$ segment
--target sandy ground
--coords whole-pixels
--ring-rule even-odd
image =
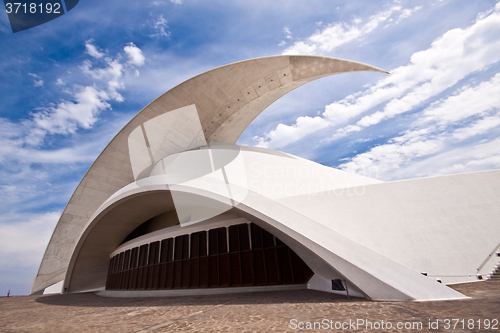
[[[309,290],[230,295],[123,299],[99,297],[93,293],[62,295],[0,297],[0,332],[170,332],[174,331],[191,332],[249,332],[346,331],[418,332],[426,331],[439,332],[500,332],[500,281],[487,281],[452,286],[457,290],[472,298],[463,300],[432,302],[375,302],[362,299],[347,298]]]

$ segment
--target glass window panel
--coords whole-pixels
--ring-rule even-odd
[[[199,251],[199,256],[202,257],[207,256],[207,232],[205,231],[203,231],[199,233],[200,235],[199,242],[200,240]]]
[[[262,231],[262,229],[258,226],[252,223],[251,226],[251,233],[252,245],[252,249],[259,249],[263,248]]]
[[[183,237],[181,236],[177,236],[176,238],[175,236],[175,241],[174,245],[175,249],[174,254],[174,260],[180,260],[182,259],[183,241]]]
[[[209,230],[209,253],[210,255],[214,255],[218,254],[218,233],[217,229],[213,229]]]
[[[239,227],[238,225],[234,225],[229,227],[229,250],[231,253],[236,252],[238,252],[240,248],[239,243]]]
[[[190,236],[188,235],[183,235],[182,238],[182,259],[188,259],[189,257],[189,240]]]
[[[265,248],[270,248],[275,246],[274,241],[274,236],[266,230],[262,229],[263,243]]]
[[[227,233],[227,229],[224,227],[218,229],[218,252],[219,254],[223,254],[228,252]]]
[[[200,241],[200,233],[195,233],[191,234],[191,243],[190,258],[197,258],[199,257]]]
[[[238,226],[239,232],[240,250],[243,251],[250,250],[250,246],[249,231],[248,224],[242,224]]]

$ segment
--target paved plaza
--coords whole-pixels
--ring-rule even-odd
[[[437,332],[500,332],[500,280],[456,285],[452,287],[472,298],[464,300],[431,302],[375,302],[362,299],[343,297],[309,290],[287,291],[230,295],[148,298],[125,299],[100,297],[92,293],[59,295],[2,297],[0,301],[0,332],[107,332],[257,332],[338,331],[359,332],[363,331],[412,332],[430,331]]]

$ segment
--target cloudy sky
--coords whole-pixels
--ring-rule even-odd
[[[215,67],[251,58],[283,54],[306,54],[330,56],[363,62],[390,71],[390,75],[372,72],[344,74],[321,79],[295,90],[264,111],[240,137],[238,144],[266,147],[291,153],[326,165],[388,181],[500,168],[500,4],[498,0],[388,1],[283,0],[263,1],[182,0],[106,1],[82,0],[71,12],[49,23],[13,35],[5,13],[0,13],[0,230],[0,293],[27,294],[50,236],[65,205],[89,166],[120,128],[153,99],[186,79]]]

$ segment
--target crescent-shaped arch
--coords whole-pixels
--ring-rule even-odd
[[[232,208],[231,212],[257,224],[276,235],[298,254],[309,259],[307,262],[315,272],[322,272],[326,277],[333,271],[349,281],[350,288],[355,287],[358,292],[372,300],[400,300],[461,299],[463,295],[412,270],[332,230],[276,201],[251,191],[250,199]],[[105,285],[109,260],[109,256],[129,232],[137,226],[137,221],[144,221],[154,216],[174,209],[173,192],[183,192],[195,200],[201,199],[210,201],[216,204],[224,201],[224,197],[210,190],[186,186],[177,187],[166,183],[164,178],[153,177],[145,184],[140,186],[135,183],[123,189],[104,203],[96,212],[73,254],[64,282],[64,288],[70,292],[80,292],[88,290],[96,290]]]
[[[190,108],[196,112],[201,128],[201,141],[206,143],[219,142],[235,143],[246,128],[262,111],[285,94],[311,81],[331,75],[359,71],[387,72],[380,69],[361,63],[339,59],[313,56],[276,56],[248,60],[227,65],[205,72],[178,85],[160,96],[141,111],[116,135],[91,166],[76,189],[64,210],[52,236],[43,258],[37,275],[33,283],[31,293],[36,293],[51,285],[64,279],[72,254],[90,219],[102,204],[117,191],[136,180],[139,172],[134,173],[129,147],[129,138],[134,131],[140,128],[144,131],[144,124],[154,118],[182,108]],[[162,149],[159,157],[151,158],[151,166],[156,159],[197,147],[193,140],[187,140],[188,144],[183,146],[175,142],[167,149]],[[188,134],[188,138],[196,138],[197,133],[185,133],[186,127],[181,127],[184,132],[176,133],[174,125],[171,129],[176,137]],[[149,150],[150,144],[146,137],[145,144]]]

